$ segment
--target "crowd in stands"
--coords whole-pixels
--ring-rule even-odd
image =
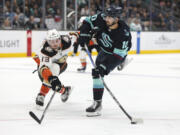
[[[0,4],[3,9],[1,9],[3,14],[0,14],[4,21],[2,22],[0,22],[1,28],[2,29],[31,29],[35,30],[40,29],[47,29],[45,28],[51,29],[53,25],[53,28],[57,28],[58,30],[62,29],[62,25],[60,7],[57,5],[60,5],[62,3],[58,0],[46,0],[45,9],[43,7],[43,1],[41,0],[25,0],[25,2],[24,4],[24,0],[13,0],[13,4],[11,0],[5,0],[4,6],[2,2],[2,0]],[[45,18],[43,19],[43,13],[45,10]],[[44,20],[45,23],[43,23],[43,20]]]
[[[104,9],[108,7],[112,4],[117,5],[123,7],[123,12],[121,15],[121,19],[125,20],[130,27],[132,31],[180,31],[180,0],[89,0],[78,0],[78,20],[82,16],[86,16],[93,15],[99,12],[104,11]],[[32,29],[30,30],[47,29],[55,28],[58,30],[63,30],[63,4],[64,4],[62,0],[46,0],[46,3],[43,3],[44,0],[25,0],[25,4],[23,0],[13,0],[13,4],[11,0],[3,0],[6,2],[3,4],[2,0],[0,2],[0,20],[4,20],[0,22],[0,29]],[[75,12],[73,12],[75,9],[75,0],[67,0],[67,14],[72,13],[67,19],[67,29],[74,29],[75,19]],[[43,4],[46,6],[43,9]]]
[[[151,30],[154,31],[180,31],[180,1],[178,0],[105,0],[105,3],[101,0],[91,0],[91,12],[92,10],[96,12],[99,10],[103,10],[102,4],[106,7],[107,7],[112,4],[118,5],[123,7],[123,12],[121,16],[122,19],[126,21],[126,22],[130,27],[132,31],[142,31],[140,30],[147,31]],[[87,15],[88,12],[86,7],[81,8],[81,15]]]

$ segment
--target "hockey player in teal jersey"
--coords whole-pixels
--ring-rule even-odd
[[[122,7],[110,6],[104,13],[100,13],[90,17],[87,17],[83,23],[83,24],[80,30],[80,36],[78,42],[81,46],[87,45],[90,39],[91,39],[91,35],[92,31],[95,31],[96,37],[97,42],[100,47],[101,50],[98,55],[96,59],[96,68],[92,69],[93,87],[93,100],[94,100],[92,105],[86,109],[87,115],[88,116],[96,116],[101,115],[102,103],[102,99],[104,90],[104,86],[102,81],[99,76],[103,77],[107,75],[119,65],[124,62],[129,51],[131,47],[131,34],[129,28],[126,24],[125,22],[120,19],[120,16],[122,12]]]

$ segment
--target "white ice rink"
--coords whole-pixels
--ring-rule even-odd
[[[69,57],[68,62],[69,63],[67,71],[60,75],[60,80],[66,85],[73,85],[74,89],[67,103],[62,103],[60,99],[60,95],[56,94],[41,125],[37,124],[27,113],[31,110],[40,117],[42,112],[35,109],[35,98],[40,89],[41,83],[36,72],[34,75],[32,72],[36,67],[35,62],[30,58],[1,58],[0,61],[0,135],[180,135],[180,54],[164,54],[160,55],[131,55],[128,57],[133,57],[133,61],[122,71],[118,71],[115,69],[109,76],[105,77],[105,82],[129,114],[136,118],[144,118],[144,124],[135,125],[131,125],[127,118],[114,101],[106,90],[103,99],[103,107],[102,116],[98,117],[86,117],[85,112],[85,108],[92,104],[92,87],[91,70],[92,66],[88,60],[88,68],[86,73],[77,73],[76,69],[80,66],[78,57]],[[52,92],[51,91],[46,98],[46,103],[48,102]]]

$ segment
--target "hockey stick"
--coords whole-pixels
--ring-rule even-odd
[[[40,119],[31,111],[30,110],[29,114],[34,120],[40,124],[41,124],[42,121],[47,111],[49,106],[51,103],[53,98],[54,98],[56,92],[55,90],[51,97],[48,103],[45,108],[45,110],[44,110],[42,115]]]
[[[38,71],[38,69],[36,69],[32,72],[33,74]]]
[[[72,17],[73,13],[74,15],[75,13],[74,9],[73,11],[69,12],[67,15],[68,18]]]
[[[120,103],[111,91],[107,86],[103,78],[100,76],[101,81],[102,79],[103,85],[104,85],[106,89],[109,93],[120,108],[128,118],[131,122],[131,124],[143,123],[143,120],[141,119],[136,119],[129,115],[127,112]],[[96,66],[92,58],[91,54],[87,48],[86,46],[86,51],[92,64],[95,69],[96,67]]]

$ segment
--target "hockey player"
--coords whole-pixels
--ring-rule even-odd
[[[76,70],[79,72],[85,72],[87,64],[86,59],[86,49],[83,47],[81,47],[80,52],[80,56],[79,54],[81,65],[81,67]],[[92,38],[89,42],[87,47],[88,47],[89,52],[90,50],[90,54],[94,48],[95,48],[98,53],[100,50],[99,46],[98,46],[95,38]],[[68,34],[73,35],[76,37],[76,42],[74,42],[73,47],[74,47],[73,54],[74,55],[76,54],[79,46],[79,43],[77,42],[80,34],[79,30],[78,32],[71,32]],[[83,21],[84,21],[86,17],[84,16],[82,17],[81,17],[78,23],[78,29],[80,29],[81,25],[82,27]]]
[[[97,42],[100,47],[101,50],[98,55],[96,59],[96,68],[92,69],[93,87],[93,98],[94,100],[92,105],[86,109],[87,115],[88,116],[96,116],[101,115],[102,103],[102,99],[104,90],[104,86],[102,81],[99,76],[103,77],[108,74],[125,60],[129,50],[130,50],[131,46],[131,34],[129,28],[124,21],[120,20],[120,15],[122,12],[122,7],[111,6],[104,12],[106,13],[100,13],[90,17],[87,17],[84,22],[80,30],[79,44],[80,42],[81,46],[83,46],[89,42],[90,36],[90,31],[95,28],[96,28],[97,32],[96,33]]]
[[[42,47],[37,55],[32,58],[36,61],[36,62],[38,66],[38,73],[39,77],[42,82],[42,85],[40,91],[37,96],[36,101],[37,108],[41,108],[44,104],[44,99],[47,93],[49,92],[50,88],[55,91],[61,93],[61,98],[62,102],[68,101],[67,100],[71,91],[71,87],[69,86],[65,87],[61,82],[58,77],[61,73],[65,71],[67,67],[66,59],[67,59],[68,48],[70,47],[71,43],[71,41],[68,36],[61,36],[57,30],[53,29],[53,30],[48,30],[46,39],[43,44]]]

